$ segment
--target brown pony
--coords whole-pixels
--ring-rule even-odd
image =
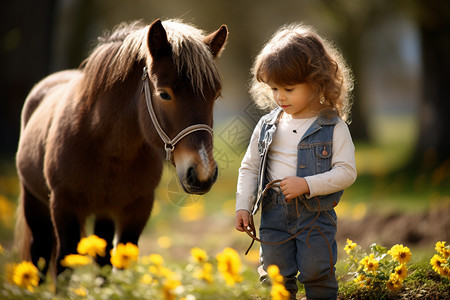
[[[47,263],[46,274],[53,250],[56,258],[56,275],[65,270],[59,263],[67,254],[77,253],[77,245],[84,232],[85,219],[91,215],[95,216],[94,233],[107,241],[107,256],[98,260],[101,265],[108,264],[114,236],[118,243],[137,243],[151,212],[154,200],[154,191],[161,178],[164,155],[175,165],[180,183],[186,192],[196,194],[207,193],[217,178],[217,165],[212,155],[213,145],[212,130],[214,101],[221,93],[221,82],[215,62],[227,39],[228,31],[225,25],[206,37],[200,30],[177,21],[156,21],[147,27],[138,22],[120,25],[113,33],[99,39],[99,44],[77,70],[62,71],[48,76],[35,86],[26,99],[22,114],[21,135],[16,159],[21,189],[16,238],[21,240],[20,251],[24,259],[30,260],[36,265],[41,256]]]

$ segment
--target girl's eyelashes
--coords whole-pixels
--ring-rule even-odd
[[[281,88],[284,90],[288,92],[291,92],[295,89],[290,87],[284,87],[286,88]],[[278,91],[278,88],[274,87],[271,88],[271,89],[273,92]]]

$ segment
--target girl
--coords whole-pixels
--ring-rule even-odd
[[[257,56],[252,71],[254,76],[251,88],[251,93],[256,103],[263,108],[274,108],[271,112],[260,119],[253,133],[239,171],[236,201],[236,230],[242,231],[249,226],[250,214],[255,214],[261,206],[260,236],[262,241],[279,244],[261,244],[261,255],[262,267],[266,272],[269,265],[277,265],[285,280],[285,287],[291,294],[291,298],[295,299],[297,291],[296,277],[304,285],[308,299],[337,299],[338,285],[334,273],[337,254],[337,248],[335,239],[337,218],[334,210],[345,188],[349,187],[356,179],[356,172],[353,143],[347,126],[351,105],[349,94],[352,88],[351,74],[339,52],[311,28],[301,25],[293,25],[282,28],[274,35]],[[267,183],[277,179],[282,179],[278,187],[269,188],[263,193]]]

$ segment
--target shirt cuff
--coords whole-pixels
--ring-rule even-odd
[[[251,212],[256,199],[257,198],[253,195],[249,195],[247,199],[237,199],[236,202],[236,211],[241,210],[246,210],[249,212]]]
[[[310,177],[304,177],[304,178],[306,181],[308,185],[309,190],[309,194],[304,194],[305,198],[310,199],[314,197],[315,195],[316,197],[315,192],[313,187],[314,185],[310,183]]]

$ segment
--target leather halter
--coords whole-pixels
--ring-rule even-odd
[[[194,132],[202,130],[209,132],[213,137],[213,129],[209,126],[205,124],[197,124],[189,126],[181,131],[171,140],[162,128],[156,116],[152,103],[152,98],[149,81],[150,81],[147,67],[143,67],[143,73],[142,80],[144,81],[143,88],[144,93],[147,106],[149,114],[157,132],[164,143],[164,148],[166,152],[166,160],[173,162],[172,161],[172,153],[174,150],[177,143],[186,136]]]

